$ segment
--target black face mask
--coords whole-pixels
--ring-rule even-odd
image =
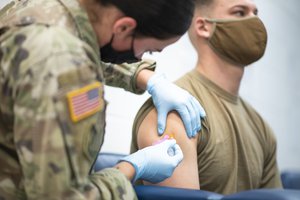
[[[113,34],[111,41],[107,44],[100,48],[101,58],[102,61],[105,62],[109,63],[120,64],[125,62],[130,63],[132,63],[140,61],[140,59],[135,57],[133,46],[134,36],[132,40],[131,48],[130,50],[122,51],[118,51],[114,49],[113,50],[112,44],[114,36]]]

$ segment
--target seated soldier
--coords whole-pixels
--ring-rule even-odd
[[[196,9],[192,24],[189,30],[189,37],[198,55],[198,60],[195,68],[176,81],[176,84],[191,93],[203,106],[206,111],[207,116],[202,122],[202,131],[194,138],[190,139],[186,136],[184,126],[177,113],[168,114],[167,127],[164,134],[175,137],[183,151],[185,157],[171,177],[156,185],[184,188],[200,189],[225,194],[235,193],[240,191],[261,188],[282,188],[276,158],[276,140],[271,129],[258,113],[239,95],[239,89],[245,67],[261,58],[265,50],[267,39],[267,34],[263,23],[257,16],[257,8],[252,0],[196,0]],[[133,138],[131,150],[133,152],[151,145],[159,139],[156,125],[157,113],[150,98],[142,107],[136,117],[133,129]]]

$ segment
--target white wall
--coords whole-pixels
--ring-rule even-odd
[[[258,6],[260,10],[259,14],[265,23],[269,36],[267,51],[263,59],[247,70],[241,90],[241,95],[245,97],[262,115],[269,123],[273,129],[277,137],[278,145],[278,160],[280,169],[300,169],[300,137],[298,127],[300,120],[300,54],[299,50],[300,44],[299,34],[300,28],[300,14],[298,11],[300,4],[299,0],[256,0]]]
[[[241,95],[253,105],[269,123],[275,132],[278,142],[278,160],[280,169],[296,169],[300,170],[300,139],[298,127],[300,123],[300,91],[298,87],[300,86],[300,55],[299,51],[300,43],[299,35],[300,29],[300,15],[298,11],[300,4],[299,0],[256,0],[259,10],[259,14],[267,28],[269,37],[267,50],[265,55],[262,59],[246,70],[241,89]],[[120,89],[106,87],[106,97],[109,102],[107,113],[107,124],[105,140],[102,151],[106,151],[124,153],[128,153],[131,139],[131,126],[135,115],[138,109],[149,96],[146,94],[140,96],[128,93]],[[186,72],[193,68],[195,64],[195,54],[190,44],[186,35],[180,41],[168,47],[161,53],[146,57],[154,59],[158,62],[157,71],[161,72],[165,72],[170,80],[175,80]],[[9,0],[0,0],[0,6],[3,6]]]

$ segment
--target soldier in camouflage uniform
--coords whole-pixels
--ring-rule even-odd
[[[142,93],[147,86],[142,84],[155,76],[151,72],[155,67],[155,63],[150,61],[142,61],[131,64],[108,64],[101,62],[99,48],[107,45],[110,36],[103,34],[103,41],[97,25],[93,19],[94,13],[89,13],[88,5],[95,5],[97,10],[116,9],[115,13],[121,14],[129,8],[124,7],[116,8],[117,1],[102,0],[98,2],[94,1],[58,0],[21,0],[11,2],[0,11],[0,161],[1,165],[0,174],[0,199],[135,199],[136,197],[130,181],[132,177],[145,179],[149,181],[160,181],[169,176],[177,165],[182,159],[182,153],[174,141],[164,145],[156,145],[126,158],[115,167],[94,173],[91,168],[102,145],[104,136],[106,102],[103,97],[103,84],[120,87],[135,93]],[[167,13],[167,20],[175,19],[176,27],[180,27],[175,14],[170,15],[171,9],[180,9],[186,12],[182,20],[185,24],[181,31],[160,39],[174,39],[159,43],[159,49],[177,40],[187,29],[191,19],[193,10],[192,1],[174,0],[164,4],[173,4],[163,8]],[[148,157],[152,158],[148,164],[153,167],[152,159],[162,166],[166,166],[166,171],[161,170],[164,174],[157,174],[144,162]],[[145,23],[140,23],[136,14],[131,20],[135,18],[138,22],[134,32],[137,37],[143,35],[150,37],[154,35],[143,33]],[[148,7],[168,1],[158,0],[138,0],[131,7],[143,3]],[[168,157],[160,155],[170,147],[175,147],[178,156]],[[197,123],[190,122],[194,133],[199,128]],[[190,96],[185,93],[174,93],[178,96]],[[148,20],[148,24],[154,25],[159,23]],[[148,50],[158,50],[156,49],[144,49],[138,57]],[[162,24],[171,30],[174,26]],[[129,5],[132,0],[124,4]],[[154,180],[150,177],[159,177]],[[141,74],[146,74],[145,79]]]

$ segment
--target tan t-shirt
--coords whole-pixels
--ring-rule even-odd
[[[176,84],[190,92],[193,96],[197,98],[206,111],[207,116],[202,122],[202,128],[197,146],[198,167],[200,184],[202,190],[211,191],[224,194],[230,194],[245,190],[260,188],[278,188],[282,187],[279,173],[276,161],[276,140],[271,129],[255,110],[240,97],[232,95],[222,89],[195,70],[193,70],[178,80]],[[150,110],[154,108],[150,98],[142,107],[136,117],[133,128],[133,139],[131,147],[131,152],[137,151],[137,143],[136,134],[141,123]]]

